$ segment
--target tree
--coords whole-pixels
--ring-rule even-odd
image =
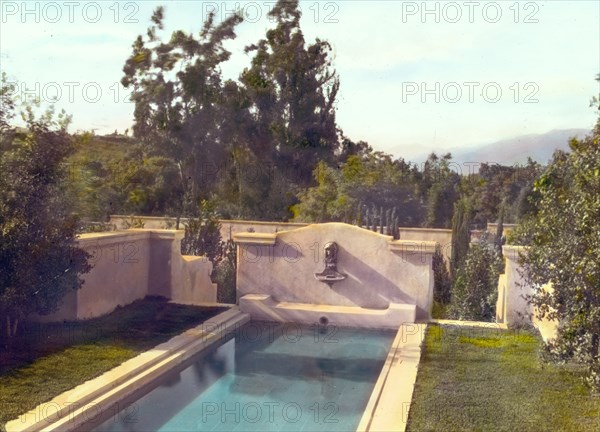
[[[275,21],[276,27],[268,31],[265,38],[247,47],[245,52],[254,53],[251,66],[245,69],[239,77],[250,104],[248,110],[253,120],[245,134],[249,150],[264,164],[271,165],[275,175],[270,182],[256,185],[267,189],[261,194],[267,198],[273,195],[269,189],[275,188],[280,201],[279,206],[286,209],[294,203],[298,189],[310,186],[312,182],[311,173],[320,160],[332,166],[339,143],[335,114],[335,103],[340,84],[336,72],[331,69],[331,45],[319,39],[307,46],[299,24],[301,15],[297,0],[280,0],[268,14]],[[294,191],[292,195],[277,193],[284,181],[284,189]]]
[[[230,116],[226,115],[228,97],[224,90],[226,86],[235,92],[237,87],[233,82],[222,83],[220,65],[229,59],[230,53],[223,46],[224,42],[235,37],[234,27],[242,20],[238,14],[232,15],[218,25],[214,24],[214,12],[209,15],[198,37],[182,31],[175,31],[168,42],[163,42],[158,34],[163,28],[164,9],[159,6],[151,18],[153,24],[148,29],[146,38],[140,35],[133,44],[133,53],[124,66],[122,84],[127,88],[132,88],[131,98],[135,103],[133,132],[136,138],[141,140],[147,155],[171,158],[177,166],[180,186],[173,206],[178,216],[193,213],[200,199],[209,197],[211,191],[219,180],[216,174],[225,161],[227,154],[227,145],[223,140],[223,134],[228,129]]]
[[[470,227],[471,219],[471,207],[470,202],[467,197],[463,197],[454,204],[454,212],[452,222],[452,248],[450,264],[451,266],[451,273],[453,277],[456,275],[458,269],[462,264],[468,252],[471,239]]]
[[[70,118],[62,113],[55,121],[52,108],[39,119],[35,118],[32,107],[26,106],[24,116],[27,128],[17,129],[9,126],[8,119],[12,118],[12,105],[3,103],[0,145],[0,313],[3,318],[0,323],[1,335],[10,338],[16,335],[19,322],[31,313],[46,314],[56,311],[67,291],[80,289],[84,282],[80,276],[92,268],[87,262],[89,255],[76,246],[75,240],[79,221],[71,213],[69,202],[65,193],[66,172],[64,163],[73,150],[72,140],[66,130]]]
[[[467,182],[473,188],[470,192],[474,206],[474,213],[473,224],[485,228],[488,222],[493,222],[502,217],[503,222],[516,223],[531,210],[529,199],[535,179],[541,174],[541,166],[529,158],[527,164],[523,166],[504,166],[496,164],[482,164],[478,173],[470,176]]]
[[[458,184],[460,179],[459,175],[450,169],[451,154],[447,153],[440,158],[435,153],[431,153],[424,164],[420,186],[421,192],[427,203],[427,210],[425,224],[426,227],[440,228],[448,228],[451,226],[454,202],[458,199]]]
[[[321,161],[313,171],[314,177],[318,184],[299,193],[300,203],[292,207],[296,219],[308,222],[315,222],[320,223],[334,221],[342,221],[344,217],[350,214],[355,205],[354,201],[344,194],[341,187],[342,177],[340,171],[330,167]]]
[[[207,201],[201,201],[198,218],[190,218],[186,224],[184,237],[181,243],[181,253],[187,255],[204,256],[212,262],[214,268],[210,278],[218,284],[217,298],[218,302],[231,303],[236,303],[236,247],[233,241],[223,242],[220,233],[221,225],[213,204]]]
[[[495,317],[495,309],[498,292],[497,287],[501,260],[494,246],[493,242],[489,242],[484,234],[479,242],[472,244],[464,260],[456,273],[452,289],[452,298],[449,313],[451,318],[463,320],[492,321]]]
[[[313,174],[318,185],[301,191],[298,195],[300,203],[293,207],[294,215],[298,220],[315,222],[340,221],[351,223],[377,214],[378,218],[387,217],[387,228],[391,228],[394,223],[404,226],[416,226],[423,220],[423,206],[416,192],[416,166],[407,163],[401,159],[393,160],[392,156],[381,152],[373,152],[366,144],[363,150],[354,154],[350,154],[337,170],[323,162],[319,163]],[[381,216],[381,208],[387,212]],[[371,213],[372,207],[378,210]]]
[[[185,227],[185,233],[181,243],[181,253],[185,255],[206,256],[215,266],[221,258],[222,247],[223,249],[220,232],[221,226],[213,204],[207,201],[201,201],[199,208],[198,217],[189,219]]]
[[[546,345],[550,358],[561,361],[572,359],[587,366],[587,381],[600,391],[600,194],[600,118],[591,134],[582,140],[573,139],[570,143],[570,153],[556,152],[551,163],[535,183],[535,190],[539,195],[536,214],[528,220],[521,238],[529,239],[527,253],[521,257],[526,281],[536,289],[529,301],[538,309],[540,317],[559,321],[558,336]],[[547,291],[541,287],[550,282],[553,289]]]
[[[451,292],[452,283],[445,259],[440,246],[438,244],[432,257],[432,267],[434,278],[434,301],[435,301],[443,305],[450,303],[451,297]]]

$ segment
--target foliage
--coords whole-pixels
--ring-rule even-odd
[[[300,203],[294,206],[293,210],[296,220],[308,222],[320,222],[339,221],[343,220],[344,216],[351,214],[353,208],[356,204],[353,199],[344,194],[340,189],[342,180],[341,172],[327,166],[325,162],[320,161],[313,172],[313,175],[318,185],[299,193]]]
[[[223,244],[223,259],[217,264],[216,268],[215,281],[218,287],[217,296],[217,301],[223,303],[228,303],[233,304],[237,303],[236,292],[237,249],[235,243],[231,240],[229,240]]]
[[[452,289],[452,299],[449,314],[452,318],[463,320],[486,321],[492,321],[495,317],[495,309],[498,293],[497,289],[498,285],[499,269],[502,263],[497,251],[492,242],[488,241],[487,236],[483,235],[479,242],[471,244],[470,248],[463,262],[456,273]]]
[[[434,278],[434,301],[444,305],[450,304],[451,296],[451,289],[452,283],[445,258],[444,257],[440,246],[438,245],[432,257],[432,266]]]
[[[334,105],[339,87],[339,79],[331,67],[331,48],[327,42],[318,39],[312,44],[306,44],[300,26],[301,13],[297,1],[278,1],[268,14],[276,27],[267,31],[266,38],[246,47],[246,52],[254,55],[249,66],[242,71],[238,81],[222,80],[221,67],[231,55],[224,47],[226,41],[235,38],[235,27],[242,21],[241,14],[233,14],[220,23],[215,25],[215,14],[209,14],[198,37],[182,31],[175,31],[167,42],[162,39],[164,8],[156,9],[146,36],[139,36],[133,45],[133,51],[124,68],[123,85],[132,89],[132,99],[135,103],[134,136],[141,141],[144,158],[163,157],[171,160],[176,169],[177,186],[167,198],[169,205],[160,205],[177,215],[193,215],[200,199],[218,198],[219,210],[230,217],[254,218],[276,220],[290,218],[289,207],[295,203],[298,190],[311,184],[311,173],[320,159],[332,164],[339,145]],[[152,202],[140,189],[130,201]],[[170,167],[167,171],[169,179],[173,176]]]
[[[391,228],[395,223],[399,226],[412,226],[419,225],[423,218],[424,208],[416,191],[417,178],[418,174],[415,166],[407,163],[401,159],[393,160],[390,155],[380,152],[374,152],[369,148],[361,147],[360,154],[350,154],[339,169],[334,169],[320,161],[313,173],[317,186],[306,189],[298,194],[300,203],[293,207],[296,220],[311,222],[341,221],[363,225],[379,225],[387,220],[386,226]],[[397,209],[392,218],[393,207]]]
[[[126,230],[127,229],[143,229],[145,225],[145,224],[142,218],[137,218],[133,216],[132,216],[128,219],[123,221]]]
[[[157,156],[171,159],[177,168],[178,192],[172,205],[178,216],[182,214],[186,215],[195,212],[194,204],[202,197],[207,198],[217,179],[213,174],[207,174],[206,167],[211,167],[211,173],[221,166],[226,155],[222,132],[227,129],[226,101],[224,89],[225,85],[231,85],[234,92],[237,87],[233,84],[223,84],[221,77],[220,65],[229,59],[230,54],[223,46],[225,41],[235,38],[234,27],[242,20],[238,14],[233,14],[218,25],[214,24],[214,13],[209,14],[198,37],[193,34],[177,30],[166,43],[158,35],[163,28],[164,9],[160,7],[155,10],[145,39],[141,34],[133,44],[131,57],[125,63],[122,84],[132,90],[131,98],[135,104],[133,133],[142,143],[147,157]]]
[[[471,238],[470,226],[471,224],[471,213],[472,211],[470,202],[467,197],[462,197],[454,206],[454,212],[452,220],[452,249],[450,263],[452,277],[456,274],[457,270],[462,264],[469,249]]]
[[[267,31],[266,38],[246,47],[246,53],[255,53],[250,67],[245,69],[240,76],[240,80],[248,97],[255,135],[248,144],[252,152],[275,164],[275,169],[286,173],[285,177],[291,184],[306,187],[311,183],[311,172],[320,159],[331,165],[334,159],[334,153],[338,148],[338,133],[335,117],[335,103],[340,84],[336,71],[332,70],[331,47],[328,42],[317,39],[307,46],[300,25],[301,12],[297,0],[279,0],[268,15],[276,23],[275,28]]]
[[[28,127],[18,130],[3,122],[0,138],[0,269],[0,314],[3,318],[0,324],[1,335],[10,338],[16,334],[19,321],[32,313],[47,314],[57,310],[68,291],[78,289],[84,284],[80,276],[90,270],[87,253],[76,246],[75,239],[79,224],[78,219],[72,215],[70,203],[66,196],[64,163],[73,150],[72,141],[66,130],[69,118],[62,115],[55,120],[53,109],[49,109],[41,118],[36,119],[32,107],[25,106],[24,118]],[[11,119],[11,113],[6,111],[2,113],[3,119]]]
[[[427,210],[425,224],[426,227],[439,228],[448,228],[451,226],[454,202],[458,199],[458,186],[460,178],[459,174],[451,170],[450,163],[452,157],[450,153],[445,154],[440,158],[433,152],[424,163],[420,185],[422,195],[427,198]]]
[[[223,247],[220,233],[221,225],[214,209],[214,205],[204,199],[200,204],[197,218],[189,218],[185,226],[185,233],[181,243],[181,252],[183,255],[206,256],[215,266],[221,260]]]
[[[600,391],[600,357],[599,353],[600,337],[600,119],[592,133],[583,140],[573,139],[570,143],[571,153],[556,152],[552,162],[536,181],[535,188],[540,197],[537,214],[526,225],[521,237],[529,241],[529,248],[522,258],[526,282],[538,288],[530,300],[539,311],[540,317],[559,321],[558,337],[546,346],[549,352],[556,360],[572,359],[587,366],[588,382]],[[544,290],[540,287],[550,282],[553,290]]]
[[[212,280],[218,284],[217,301],[225,303],[236,303],[236,276],[237,262],[236,245],[230,240],[224,243],[221,238],[221,225],[213,204],[207,201],[201,201],[198,218],[189,218],[185,228],[185,233],[181,245],[181,253],[185,255],[205,256],[213,265]]]
[[[480,166],[478,173],[465,178],[466,187],[470,189],[470,195],[474,204],[474,216],[473,223],[484,229],[488,222],[493,222],[501,218],[506,223],[515,223],[534,211],[535,199],[533,189],[533,183],[541,171],[541,166],[529,158],[527,164],[523,166],[505,166],[485,163]]]

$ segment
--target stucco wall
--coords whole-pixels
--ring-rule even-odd
[[[526,296],[534,294],[534,288],[526,283],[522,275],[522,268],[519,262],[519,255],[527,253],[527,248],[520,246],[507,245],[503,247],[503,253],[505,260],[505,269],[504,274],[500,276],[498,290],[498,299],[496,307],[497,312],[496,321],[512,326],[523,324],[532,324],[538,329],[545,340],[551,339],[556,335],[557,323],[546,319],[540,319],[535,309],[527,302]],[[548,284],[540,288],[546,290],[551,290],[551,286]]]
[[[111,312],[118,305],[125,305],[143,297],[148,293],[149,270],[149,254],[150,244],[148,236],[135,232],[113,232],[109,233],[87,234],[80,237],[78,245],[93,255],[89,262],[94,266],[90,273],[83,276],[85,282],[83,288],[76,292],[77,302],[77,307],[75,319],[86,319],[102,315]]]
[[[240,232],[262,232],[271,233],[303,227],[309,225],[304,223],[269,222],[261,221],[252,221],[232,220],[220,219],[221,227],[221,236],[223,240],[227,240],[232,239],[233,235]],[[133,219],[142,221],[144,225],[144,229],[175,229],[176,218],[168,217],[138,216],[133,216]],[[109,223],[113,225],[118,229],[126,229],[126,223],[132,221],[132,216],[116,215],[111,215]],[[185,218],[180,219],[180,229],[184,229],[184,223],[188,220]]]
[[[450,261],[452,254],[452,230],[448,229],[418,228],[399,228],[399,237],[401,240],[422,241],[432,241],[438,244],[447,263]]]
[[[103,233],[84,234],[77,239],[78,246],[92,255],[90,262],[93,266],[92,270],[83,276],[84,284],[80,290],[70,293],[64,298],[62,306],[56,314],[32,318],[44,321],[54,321],[87,319],[100,316],[111,312],[118,306],[123,306],[148,295],[159,295],[180,303],[216,303],[216,285],[211,282],[212,263],[202,257],[189,257],[180,255],[180,242],[184,231],[136,229],[132,230]]]
[[[378,234],[355,226],[339,223],[327,223],[314,225],[270,235],[262,234],[239,234],[233,237],[238,244],[238,259],[237,282],[238,297],[251,294],[269,294],[277,302],[305,303],[319,305],[356,306],[365,308],[384,309],[392,303],[417,305],[417,319],[429,319],[433,289],[433,274],[431,268],[431,257],[435,246],[434,242],[412,241],[392,241],[391,237]],[[339,272],[347,275],[346,279],[330,286],[317,280],[314,275],[324,270],[324,246],[330,242],[336,242],[339,248],[337,266]]]

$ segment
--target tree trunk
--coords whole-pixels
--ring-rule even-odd
[[[6,315],[6,335],[8,340],[12,339],[16,334],[18,328],[19,320],[19,319],[15,317],[11,323],[11,319],[10,315]]]

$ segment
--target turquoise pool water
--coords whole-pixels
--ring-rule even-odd
[[[100,431],[301,431],[352,431],[357,427],[390,348],[395,332],[348,329],[344,328],[251,322],[239,328],[177,369],[170,372],[143,396],[112,415],[94,430]]]

